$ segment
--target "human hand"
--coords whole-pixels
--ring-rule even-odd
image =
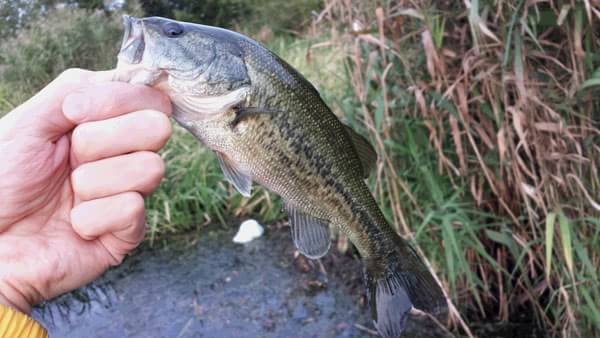
[[[171,112],[170,100],[163,94],[152,88],[112,81],[113,71],[95,72],[72,69],[66,71],[36,95],[0,120],[0,303],[11,306],[28,313],[33,305],[79,287],[95,279],[111,266],[118,265],[127,253],[136,247],[144,237],[145,229],[144,196],[152,192],[163,178],[164,164],[156,151],[163,147],[172,132],[168,116]]]

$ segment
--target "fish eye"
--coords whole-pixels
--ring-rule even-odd
[[[163,33],[168,37],[172,38],[177,37],[183,34],[184,31],[183,26],[178,23],[173,22],[169,22],[163,26]]]

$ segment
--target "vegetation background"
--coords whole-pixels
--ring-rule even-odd
[[[455,309],[452,323],[456,333],[472,336],[471,327],[481,322],[529,322],[544,329],[549,335],[590,337],[600,335],[600,282],[598,278],[600,262],[600,33],[600,2],[592,0],[573,1],[483,0],[447,1],[407,0],[287,0],[146,0],[132,1],[70,0],[0,0],[0,116],[7,113],[68,67],[103,69],[114,67],[121,37],[120,13],[163,16],[232,28],[258,39],[303,73],[317,88],[338,117],[372,140],[379,154],[377,172],[368,180],[381,207],[403,236],[412,239],[439,276]],[[228,218],[252,215],[267,223],[285,219],[278,198],[259,188],[251,198],[242,198],[224,180],[213,155],[179,127],[162,154],[167,163],[166,180],[148,202],[149,242],[167,242],[171,236],[217,222],[226,224]],[[338,250],[354,254],[345,237],[337,235]]]

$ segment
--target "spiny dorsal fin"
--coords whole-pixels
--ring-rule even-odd
[[[325,255],[328,251],[331,245],[329,226],[326,221],[301,212],[286,204],[286,208],[288,213],[292,237],[295,245],[302,254],[311,259],[317,259]]]
[[[374,149],[368,140],[359,134],[349,127],[345,126],[346,131],[350,137],[359,157],[363,170],[363,177],[368,178],[371,172],[375,167],[377,159],[377,155]]]
[[[250,174],[242,170],[225,155],[219,152],[215,152],[219,161],[222,170],[224,175],[228,180],[243,196],[247,197],[251,197],[252,179]]]

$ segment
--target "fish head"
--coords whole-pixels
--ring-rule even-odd
[[[164,91],[169,95],[181,114],[212,114],[220,112],[242,100],[250,84],[250,79],[243,58],[243,52],[237,40],[240,36],[235,33],[219,28],[177,21],[159,17],[137,18],[123,15],[124,37],[118,57],[117,72],[117,80],[138,84],[154,86]]]

